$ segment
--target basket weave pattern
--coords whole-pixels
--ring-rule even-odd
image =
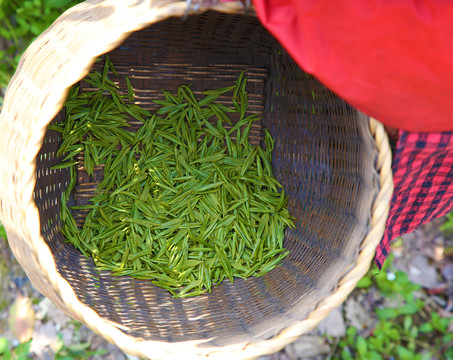
[[[172,1],[108,1],[88,1],[68,11],[28,49],[8,89],[0,121],[3,131],[0,136],[0,216],[7,230],[11,248],[37,289],[62,309],[129,353],[154,359],[210,357],[215,359],[250,358],[276,351],[314,327],[335,307],[342,303],[368,268],[384,229],[392,187],[388,141],[382,126],[350,107],[310,76],[302,72],[253,16],[244,15],[241,3],[221,3],[214,5],[214,10],[182,20],[187,3]],[[67,170],[49,170],[61,161],[55,154],[61,141],[60,135],[47,129],[48,123],[65,115],[60,111],[69,87],[84,77],[92,67],[94,59],[107,51],[118,71],[120,87],[126,89],[122,79],[127,73],[136,91],[136,98],[141,106],[153,111],[152,99],[160,98],[160,89],[175,90],[178,85],[190,83],[196,95],[205,90],[231,85],[243,69],[248,79],[250,111],[262,115],[262,122],[256,124],[251,137],[253,143],[262,141],[262,126],[266,127],[276,139],[273,161],[274,172],[290,197],[289,209],[296,219],[297,229],[286,232],[285,245],[291,252],[279,267],[261,278],[223,283],[210,294],[190,299],[174,299],[165,291],[148,282],[122,277],[111,277],[108,272],[98,272],[93,263],[65,242],[59,230],[59,201],[69,178]],[[88,177],[81,166],[78,170],[78,181],[74,202],[82,205],[92,195],[102,173],[99,168],[93,177]],[[76,219],[83,221],[83,213],[76,214]]]

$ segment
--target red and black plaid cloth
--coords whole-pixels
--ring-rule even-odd
[[[384,236],[376,250],[375,263],[381,268],[390,250],[390,242],[400,235],[414,231],[422,225],[448,213],[453,210],[453,132],[433,133],[413,133],[400,131],[393,158],[392,168],[394,179],[394,192],[391,202],[389,215]]]

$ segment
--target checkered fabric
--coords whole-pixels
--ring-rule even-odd
[[[395,238],[403,234],[412,232],[424,224],[453,210],[453,132],[433,133],[411,133],[400,130],[392,165],[394,180],[394,192],[391,202],[389,215],[384,236],[376,250],[375,263],[381,268],[390,250],[390,242]]]

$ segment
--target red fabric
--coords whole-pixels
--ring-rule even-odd
[[[390,250],[390,241],[403,234],[411,232],[426,223],[453,210],[453,132],[435,133],[411,133],[401,130],[392,165],[394,176],[394,193],[392,198],[384,236],[376,250],[375,263],[381,267]]]
[[[453,107],[453,2],[444,0],[385,0],[253,0],[259,19],[305,71],[310,73],[352,105],[389,126],[412,131],[453,131],[453,118],[451,114]]]

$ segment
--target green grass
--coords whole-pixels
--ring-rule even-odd
[[[0,222],[0,238],[2,238],[6,240],[6,232],[2,224]]]
[[[54,356],[54,360],[89,360],[92,356],[97,355],[105,354],[106,350],[94,351],[90,351],[91,344],[87,342],[69,345],[69,346],[64,345],[61,334],[58,337],[58,346]],[[23,360],[34,359],[30,353],[30,348],[33,340],[26,341],[16,346],[12,346],[6,338],[0,336],[0,355],[2,360]]]
[[[347,328],[346,335],[338,341],[330,338],[333,348],[333,354],[330,359],[341,359],[376,360],[393,358],[403,360],[453,359],[453,334],[448,331],[453,325],[453,318],[441,318],[437,313],[430,310],[421,294],[420,287],[409,280],[407,274],[401,271],[394,271],[392,265],[391,255],[380,272],[375,267],[358,283],[358,287],[367,292],[377,288],[381,296],[390,300],[394,306],[377,307],[374,314],[378,320],[369,337],[362,336],[357,328],[353,327]]]
[[[81,2],[74,0],[0,0],[0,43],[6,44],[5,49],[0,50],[0,89],[6,87],[16,68],[22,54],[32,41],[47,28],[48,28],[59,15],[67,9]]]
[[[10,305],[8,300],[9,282],[9,268],[6,260],[2,257],[0,252],[0,311],[4,310],[4,309]],[[4,247],[8,246],[6,242],[6,233],[1,223],[0,224],[0,250]]]
[[[445,235],[449,236],[453,236],[453,212],[452,212],[448,214],[447,213],[446,220],[442,226],[440,228],[444,233]]]

